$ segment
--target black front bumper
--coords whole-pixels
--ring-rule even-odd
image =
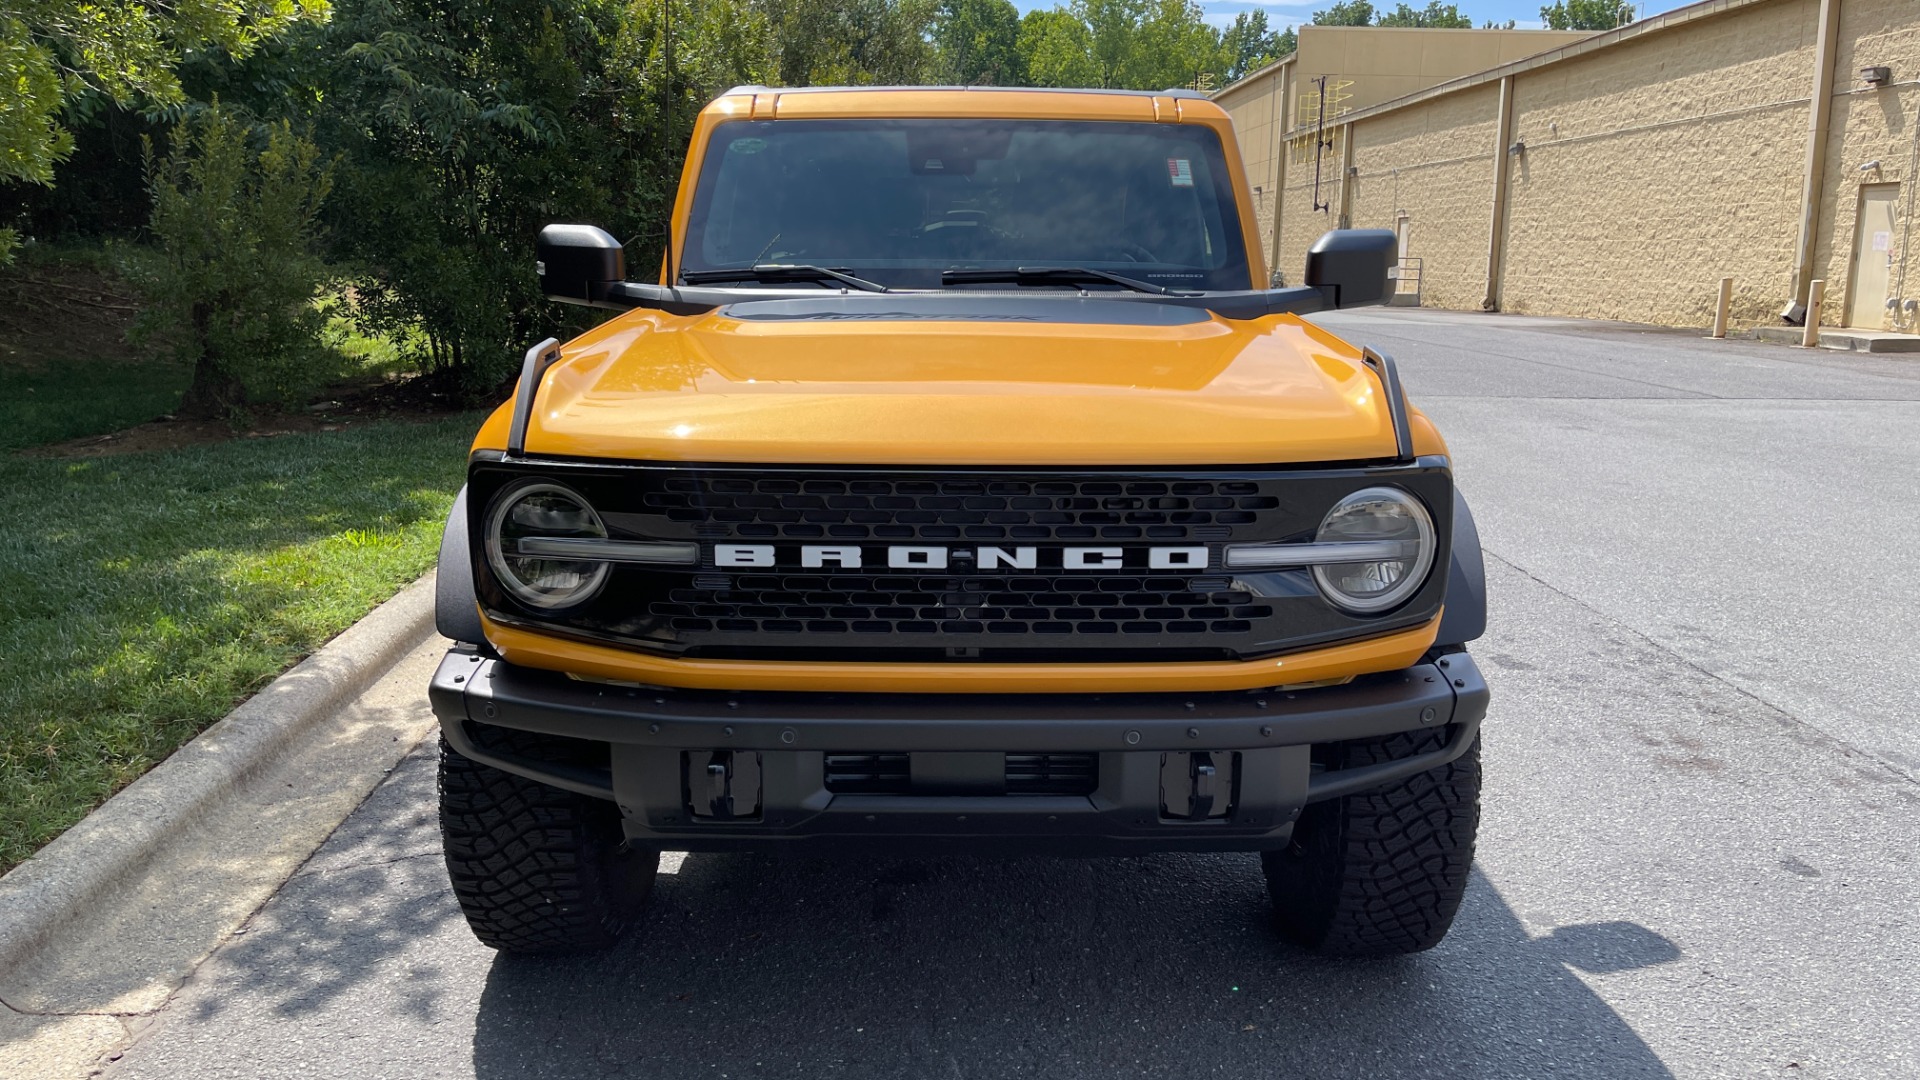
[[[919,849],[949,843],[1091,852],[1174,850],[1253,850],[1282,846],[1304,805],[1397,781],[1451,761],[1472,745],[1489,698],[1479,671],[1464,651],[1339,686],[1296,691],[1089,695],[899,694],[737,692],[619,687],[513,666],[458,647],[444,657],[429,690],[447,741],[464,756],[549,784],[618,803],[631,840],[672,850],[733,850],[768,846],[881,844]],[[909,755],[915,762],[976,762],[991,754],[1085,754],[1097,759],[1097,780],[1089,794],[953,794],[937,787],[887,795],[828,791],[826,755],[851,752]],[[1439,749],[1360,769],[1327,771],[1313,762],[1313,744],[1418,731],[1441,732]],[[1197,804],[1185,788],[1169,803],[1169,761],[1180,769],[1198,761],[1217,765],[1219,788],[1211,814],[1191,815]],[[569,752],[548,756],[500,735],[515,731],[565,737]],[[735,815],[716,814],[707,789],[710,771],[715,783],[743,785]]]

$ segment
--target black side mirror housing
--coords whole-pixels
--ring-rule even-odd
[[[1390,298],[1391,286],[1390,271],[1397,262],[1398,239],[1394,231],[1381,229],[1340,229],[1325,232],[1308,251],[1304,282],[1327,293],[1330,308],[1344,308],[1385,303]]]
[[[604,230],[590,225],[553,224],[541,229],[536,244],[536,273],[540,276],[542,292],[547,299],[571,304],[592,305],[605,301],[615,286],[625,281],[624,251],[620,242]]]

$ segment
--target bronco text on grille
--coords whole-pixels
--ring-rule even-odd
[[[1310,541],[1330,507],[1357,488],[1387,482],[1417,493],[1435,512],[1438,537],[1449,536],[1450,476],[1442,465],[1252,470],[1239,472],[855,470],[583,464],[476,460],[469,503],[477,536],[493,499],[528,480],[562,481],[599,509],[611,539],[695,542],[698,566],[617,565],[598,596],[565,613],[525,609],[493,581],[483,558],[474,559],[482,604],[500,622],[627,644],[686,658],[1000,661],[1252,659],[1323,643],[1385,633],[1432,619],[1445,589],[1437,574],[1393,616],[1362,618],[1326,605],[1303,567],[1229,571],[1221,552],[1229,544]]]

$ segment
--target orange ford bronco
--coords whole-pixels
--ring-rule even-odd
[[[1466,886],[1478,814],[1478,731],[1488,691],[1463,647],[1485,624],[1480,547],[1438,430],[1406,401],[1393,361],[1301,320],[1306,313],[1385,301],[1395,243],[1389,231],[1333,230],[1313,246],[1301,286],[1271,289],[1228,116],[1193,92],[741,88],[707,106],[695,128],[657,284],[629,281],[620,244],[591,225],[552,225],[538,238],[538,272],[550,299],[623,312],[573,341],[532,347],[515,393],[480,429],[442,547],[437,626],[455,643],[430,684],[444,736],[440,788],[446,856],[456,896],[482,942],[516,952],[604,946],[644,905],[661,850],[1260,852],[1282,937],[1348,955],[1424,950],[1445,935]]]

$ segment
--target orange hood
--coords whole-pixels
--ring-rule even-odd
[[[1292,315],[1231,322],[1201,311],[1138,302],[1060,298],[989,309],[978,319],[869,306],[863,314],[746,303],[691,317],[635,310],[570,342],[544,380],[526,436],[528,453],[575,458],[752,463],[947,465],[1218,465],[1357,460],[1391,456],[1394,437],[1377,381],[1348,344]],[[503,447],[510,405],[483,428],[477,448]],[[1436,432],[1415,413],[1415,451],[1443,454]]]

